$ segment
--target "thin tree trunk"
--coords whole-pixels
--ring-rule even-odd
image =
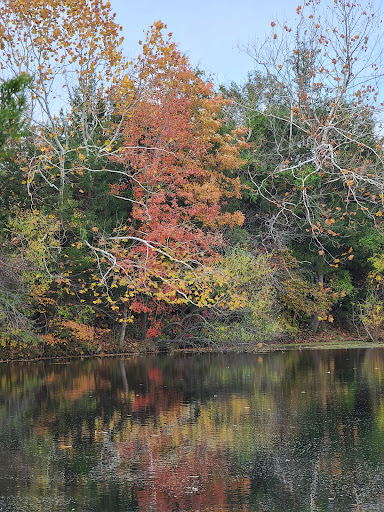
[[[319,314],[316,310],[315,312],[312,320],[312,336],[316,335],[319,325]],[[319,274],[318,279],[319,286],[323,286],[324,280],[324,276],[323,274]]]
[[[124,303],[123,316],[123,321],[121,322],[119,338],[119,346],[118,344],[119,349],[122,349],[124,343],[126,331],[127,319],[128,308],[127,303]]]
[[[147,312],[143,312],[141,313],[142,321],[142,328],[141,339],[144,340],[146,339],[147,331],[147,324],[148,314]]]

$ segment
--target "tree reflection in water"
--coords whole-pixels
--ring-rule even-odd
[[[384,402],[383,398],[384,352],[378,349],[333,351],[301,351],[256,355],[208,355],[151,357],[121,360],[91,360],[57,364],[50,363],[10,364],[0,366],[0,438],[2,459],[7,463],[0,465],[0,510],[5,511],[110,511],[289,511],[354,510],[369,511],[382,510],[384,487],[382,480],[384,465]]]

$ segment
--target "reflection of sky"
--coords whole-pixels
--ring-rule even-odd
[[[216,84],[233,80],[239,82],[245,79],[248,71],[252,69],[252,61],[246,54],[238,50],[237,45],[245,45],[256,38],[263,39],[264,33],[270,29],[270,22],[275,19],[294,21],[298,0],[242,0],[238,2],[231,0],[191,0],[187,1],[165,0],[148,0],[141,2],[130,0],[111,0],[112,9],[117,13],[117,21],[122,25],[125,39],[125,49],[132,58],[138,53],[137,41],[144,38],[143,32],[155,21],[160,20],[167,24],[169,31],[173,32],[175,41],[179,43],[182,51],[188,54],[193,65],[197,66],[211,74]]]

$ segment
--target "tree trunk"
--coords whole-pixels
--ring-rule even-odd
[[[142,326],[141,339],[144,340],[146,339],[147,331],[147,325],[148,313],[146,312],[142,312],[141,314],[142,322]]]
[[[122,349],[123,347],[124,342],[125,338],[127,321],[127,316],[128,308],[127,303],[124,303],[123,314],[123,320],[120,327],[119,342],[119,346],[118,344],[119,349]]]
[[[312,321],[312,336],[316,335],[319,325],[319,315],[318,311],[315,311]],[[324,282],[324,276],[323,274],[319,274],[318,279],[319,286],[322,286]]]

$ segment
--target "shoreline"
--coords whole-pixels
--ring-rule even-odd
[[[131,358],[155,355],[166,355],[170,356],[180,354],[256,354],[291,351],[296,350],[338,350],[384,348],[384,342],[373,342],[356,339],[338,340],[326,340],[322,339],[310,341],[305,340],[288,343],[279,343],[263,344],[260,346],[249,346],[245,347],[240,344],[226,347],[225,346],[190,348],[172,348],[168,351],[163,351],[158,349],[115,352],[105,352],[85,354],[64,354],[30,357],[0,358],[0,363],[53,361],[64,361],[88,359],[95,358],[99,359],[110,358]]]

